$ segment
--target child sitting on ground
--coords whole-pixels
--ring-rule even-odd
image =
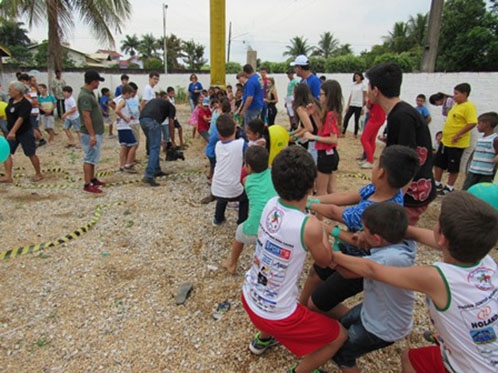
[[[221,114],[217,120],[216,125],[220,141],[216,144],[215,149],[216,164],[212,181],[211,193],[216,199],[216,204],[215,215],[213,223],[216,226],[221,225],[225,220],[225,213],[228,202],[239,201],[239,207],[237,224],[241,224],[247,219],[248,213],[248,199],[243,186],[240,181],[240,171],[242,167],[245,149],[247,145],[243,139],[235,139],[235,132],[236,124],[229,114]]]
[[[405,146],[393,145],[384,149],[378,161],[372,170],[371,183],[357,191],[339,192],[319,197],[315,200],[310,200],[309,208],[325,217],[345,224],[350,232],[356,232],[362,229],[362,217],[364,209],[372,204],[385,201],[393,202],[403,206],[403,195],[401,189],[411,181],[419,167],[419,160],[415,151]],[[311,268],[300,297],[301,304],[306,304],[313,310],[325,312],[337,319],[341,318],[349,310],[340,303],[346,299],[357,294],[363,290],[363,279],[344,279],[338,272],[331,268],[323,268],[315,263]],[[349,255],[362,256],[366,254],[350,242],[341,248]],[[340,207],[345,205],[354,205],[346,208]]]
[[[341,324],[348,330],[348,339],[333,358],[343,372],[358,372],[355,359],[369,352],[386,347],[407,336],[412,328],[412,318],[414,303],[414,295],[412,291],[397,288],[365,278],[363,282],[365,291],[363,302],[354,307],[340,319]],[[385,265],[391,265],[397,267],[408,267],[414,265],[416,253],[416,248],[413,241],[403,239],[408,225],[407,213],[402,206],[391,202],[380,202],[368,206],[363,213],[362,217],[364,230],[363,235],[366,242],[370,246],[368,260]],[[346,278],[355,278],[360,276],[337,265],[336,270]],[[340,232],[339,238],[352,234],[351,232]]]
[[[421,292],[427,296],[430,316],[438,333],[439,345],[407,350],[402,355],[402,372],[496,372],[498,365],[497,357],[498,345],[497,333],[498,329],[498,305],[496,298],[498,279],[498,267],[494,259],[489,255],[489,251],[496,245],[498,238],[498,212],[485,202],[467,192],[452,192],[442,201],[439,219],[433,231],[409,226],[408,233],[410,237],[428,246],[442,251],[443,261],[430,266],[416,266],[408,268],[401,268],[383,265],[367,259],[354,257],[340,253],[332,254],[335,264],[364,277],[402,288]]]
[[[498,124],[498,115],[495,111],[482,114],[478,118],[477,130],[481,133],[483,133],[483,137],[479,138],[475,149],[465,181],[462,190],[468,190],[472,185],[483,182],[492,182],[498,163],[498,133],[495,133],[495,129]]]
[[[237,227],[236,237],[232,245],[231,253],[224,265],[229,273],[235,274],[237,267],[238,260],[243,250],[244,244],[248,245],[256,243],[259,224],[262,212],[268,200],[277,195],[272,182],[270,169],[268,167],[268,152],[265,147],[253,146],[247,149],[245,156],[245,163],[244,167],[248,175],[244,181],[244,186],[249,202],[249,214],[248,219]]]
[[[312,192],[317,173],[313,158],[303,147],[287,147],[275,157],[271,171],[272,179],[278,196],[272,198],[266,205],[262,213],[252,268],[246,273],[242,297],[242,303],[252,322],[259,331],[249,345],[250,351],[259,356],[278,341],[294,354],[303,358],[299,365],[291,368],[288,372],[312,372],[334,355],[346,340],[346,332],[338,322],[324,315],[312,311],[297,301],[298,289],[297,285],[308,251],[319,265],[328,267],[332,254],[330,244],[317,217],[306,215],[307,196]]]
[[[75,99],[72,95],[73,89],[69,86],[64,86],[62,90],[63,90],[64,101],[65,111],[61,118],[64,122],[64,131],[67,137],[69,142],[66,146],[68,148],[78,146],[78,148],[81,141],[80,128],[80,119],[78,110]],[[72,126],[77,134],[78,140],[78,145],[75,144],[74,138],[70,130]]]

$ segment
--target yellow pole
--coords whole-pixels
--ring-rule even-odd
[[[226,39],[225,0],[210,0],[210,57],[211,79],[211,85],[225,87],[226,65],[226,50],[225,52]]]

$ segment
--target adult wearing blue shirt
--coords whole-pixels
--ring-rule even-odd
[[[116,87],[114,97],[118,97],[121,96],[122,92],[122,88],[123,86],[128,84],[129,82],[129,76],[126,74],[122,74],[120,78],[121,82],[121,84]]]
[[[295,61],[289,65],[294,66],[295,72],[301,79],[301,82],[305,82],[309,87],[313,96],[318,100],[319,98],[321,83],[320,79],[310,71],[310,67],[308,58],[304,55],[300,55],[296,57]]]
[[[198,81],[198,76],[197,78],[196,74],[191,74],[190,78],[190,82],[191,82],[188,87],[189,97],[189,102],[191,110],[191,112],[193,111],[197,104],[198,100],[203,88],[202,84]]]
[[[252,120],[258,118],[261,114],[263,106],[263,80],[259,74],[255,73],[254,69],[251,64],[246,64],[243,68],[244,73],[248,79],[244,86],[243,97],[243,106],[239,113],[244,119],[244,124],[248,123]]]

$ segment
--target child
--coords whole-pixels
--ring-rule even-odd
[[[438,131],[435,136],[435,149],[433,149],[433,155],[435,156],[438,149],[441,143],[442,137],[442,131]]]
[[[180,148],[182,149],[184,148],[183,133],[183,129],[176,116],[175,115],[174,122],[174,127],[179,130],[178,131],[180,144]],[[175,102],[175,89],[172,87],[168,87],[167,90],[167,94],[170,102],[176,107]]]
[[[364,209],[372,204],[387,201],[403,206],[403,195],[401,190],[414,176],[418,170],[419,164],[418,156],[413,149],[399,145],[394,145],[386,147],[372,170],[371,183],[357,191],[339,192],[319,197],[315,200],[311,199],[309,205],[312,210],[328,218],[345,224],[350,232],[359,232],[362,228],[362,217]],[[346,313],[347,309],[341,305],[341,302],[363,290],[363,279],[345,279],[334,269],[321,267],[315,263],[311,268],[300,298],[301,304],[307,304],[311,309],[326,312],[338,319]],[[340,248],[350,255],[365,256],[365,252],[357,248],[353,241]],[[346,208],[340,207],[344,205],[354,205]]]
[[[355,306],[339,320],[348,331],[348,339],[337,353],[333,359],[344,372],[357,372],[356,359],[367,353],[390,345],[408,335],[412,328],[412,318],[414,303],[414,292],[386,285],[382,283],[364,278],[363,282],[365,291],[363,302]],[[416,248],[414,242],[409,240],[402,240],[408,225],[407,214],[403,207],[391,202],[382,202],[368,206],[365,210],[362,217],[364,229],[363,233],[366,243],[370,246],[368,260],[386,265],[391,265],[397,267],[409,267],[415,264]],[[359,276],[338,266],[335,268],[347,278],[359,277]],[[339,239],[343,235],[353,235],[349,232],[340,232]]]
[[[116,106],[115,112],[117,117],[117,124],[118,138],[121,149],[120,152],[120,170],[129,173],[138,173],[134,168],[135,153],[137,146],[137,142],[129,123],[135,118],[129,109],[126,101],[133,95],[134,89],[129,85],[124,85],[121,89],[122,94],[114,99]]]
[[[251,352],[259,356],[278,341],[294,354],[303,358],[299,365],[292,368],[288,372],[311,372],[332,357],[346,340],[345,330],[338,322],[324,315],[311,311],[297,301],[298,290],[297,283],[300,277],[308,250],[316,262],[323,266],[329,266],[332,251],[318,218],[306,214],[307,196],[312,193],[316,175],[316,169],[313,158],[301,147],[287,147],[275,157],[271,171],[273,183],[278,194],[267,203],[262,213],[252,268],[246,273],[242,297],[242,303],[254,326],[259,330],[249,346]]]
[[[140,101],[138,97],[138,86],[134,82],[130,82],[129,86],[133,88],[133,92],[130,98],[126,100],[126,102],[131,114],[131,120],[129,123],[130,126],[137,143],[135,153],[135,159],[133,159],[133,164],[137,164],[138,162],[136,158],[136,153],[138,149],[140,142],[140,135],[141,129],[139,120],[140,112]]]
[[[210,107],[210,101],[207,97],[202,100],[202,106],[199,110],[198,115],[198,124],[197,129],[200,135],[205,141],[207,143],[209,140],[209,125],[211,118],[212,113]]]
[[[78,137],[78,145],[81,141],[80,128],[80,118],[77,106],[73,96],[72,95],[73,89],[69,86],[64,86],[62,89],[64,100],[65,111],[61,118],[64,122],[64,131],[67,137],[69,142],[66,148],[74,147],[76,146],[75,142],[70,130],[72,126],[73,127]]]
[[[472,185],[483,182],[492,182],[498,161],[498,133],[493,132],[498,124],[498,115],[495,111],[482,114],[478,118],[477,130],[483,134],[483,137],[479,138],[471,162],[465,181],[462,190],[468,190]]]
[[[265,136],[268,132],[264,123],[261,119],[257,118],[258,119],[254,119],[247,123],[246,128],[246,134],[248,141],[248,146],[252,146],[256,145],[259,146],[266,147],[267,143]]]
[[[242,167],[246,144],[243,139],[235,139],[235,123],[229,115],[223,114],[218,119],[216,125],[219,135],[220,141],[216,144],[215,149],[216,164],[212,181],[211,194],[216,197],[216,207],[213,225],[217,226],[222,224],[225,220],[225,212],[228,202],[239,201],[239,207],[237,224],[240,224],[246,220],[248,215],[248,203],[246,194],[240,180],[240,171]]]
[[[369,169],[373,167],[377,135],[379,131],[386,119],[386,115],[384,109],[378,104],[373,104],[370,99],[367,101],[368,115],[368,119],[365,120],[365,126],[362,134],[360,140],[362,144],[365,155],[365,159],[361,159],[360,168],[365,169]]]
[[[102,113],[104,120],[104,124],[108,124],[109,128],[109,138],[113,138],[114,137],[113,132],[113,124],[110,116],[110,112],[109,110],[110,106],[109,104],[110,90],[107,88],[102,88],[101,91],[100,105]]]
[[[265,147],[257,146],[252,146],[247,149],[245,156],[245,163],[244,168],[248,175],[243,182],[244,186],[249,202],[249,215],[246,221],[239,225],[236,232],[236,237],[232,245],[232,250],[224,265],[229,273],[235,274],[237,267],[238,260],[242,252],[244,245],[255,244],[256,242],[259,224],[262,212],[268,200],[277,195],[271,179],[271,172],[268,166],[268,152]]]
[[[415,109],[421,114],[425,121],[428,126],[431,121],[432,121],[432,119],[429,111],[425,105],[426,101],[426,96],[423,94],[418,94],[416,98],[416,104]]]
[[[5,110],[8,104],[7,102],[0,100],[0,130],[5,138],[6,137],[7,137],[8,132],[7,125],[7,118]]]
[[[402,268],[382,265],[371,260],[333,253],[333,261],[338,265],[367,278],[405,289],[418,291],[426,295],[431,319],[438,333],[439,346],[432,346],[405,351],[402,355],[402,367],[404,372],[496,372],[498,364],[496,354],[498,343],[496,336],[498,328],[498,306],[496,300],[498,277],[498,267],[494,259],[489,255],[489,251],[496,245],[498,238],[498,212],[485,202],[466,192],[453,192],[442,201],[439,219],[433,231],[409,226],[408,235],[426,245],[442,251],[443,260],[431,266],[417,266]]]
[[[434,177],[438,194],[443,195],[453,192],[455,183],[458,177],[460,168],[460,163],[464,150],[470,146],[471,131],[477,123],[477,114],[475,105],[467,99],[471,90],[470,84],[462,83],[454,87],[454,99],[456,104],[452,107],[449,113],[443,129],[443,135],[441,144],[438,149],[434,162]],[[446,185],[443,187],[441,181],[444,170],[447,170],[449,174]]]
[[[195,139],[196,131],[197,131],[198,123],[199,112],[202,107],[203,96],[199,96],[195,107],[190,116],[188,124],[192,126],[192,138]]]
[[[44,127],[49,136],[48,143],[52,144],[55,138],[55,132],[54,130],[55,126],[54,111],[56,107],[56,103],[57,101],[53,95],[48,93],[48,87],[44,84],[39,84],[38,87],[40,94],[38,98],[38,102],[40,110],[40,125]]]

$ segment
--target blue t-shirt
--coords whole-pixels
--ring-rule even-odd
[[[188,89],[190,97],[194,102],[196,105],[197,103],[198,97],[200,96],[200,92],[197,93],[193,91],[196,90],[202,90],[203,88],[201,83],[197,81],[197,82],[189,84]]]
[[[206,146],[205,151],[205,155],[209,158],[215,158],[215,149],[216,145],[219,140],[218,130],[216,125],[211,125],[210,127],[209,134],[210,132],[208,143]]]
[[[114,98],[115,97],[119,97],[122,93],[122,87],[123,87],[122,85],[118,85],[115,90]]]
[[[102,96],[100,100],[100,105],[103,116],[108,116],[109,114],[109,98],[106,96]]]
[[[262,79],[260,75],[255,73],[255,74],[251,75],[244,86],[243,97],[244,103],[248,97],[252,96],[253,98],[251,105],[246,110],[257,110],[263,108],[263,83]]]
[[[419,105],[415,106],[416,109],[423,117],[425,119],[430,116],[430,113],[426,106],[417,106]]]
[[[357,232],[363,228],[362,223],[362,219],[363,211],[369,206],[375,203],[374,201],[370,201],[368,198],[374,194],[376,190],[375,186],[373,184],[369,184],[359,190],[361,198],[360,202],[356,205],[347,208],[343,211],[342,218],[345,225],[347,226],[349,231],[353,232]],[[396,203],[402,206],[404,201],[402,193],[400,189],[397,194],[391,199],[387,201]]]
[[[303,79],[300,81],[306,83],[309,87],[313,96],[318,100],[319,98],[321,83],[321,81],[316,75],[312,74],[306,79]]]

